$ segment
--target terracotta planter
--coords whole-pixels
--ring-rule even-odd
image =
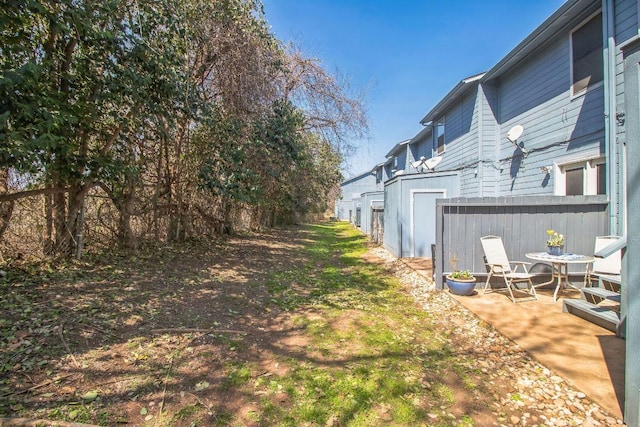
[[[449,290],[452,294],[466,296],[473,294],[475,289],[476,281],[475,277],[467,279],[459,278],[455,278],[455,279],[450,276],[446,276],[446,282],[449,288]]]

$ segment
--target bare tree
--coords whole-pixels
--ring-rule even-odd
[[[362,94],[357,93],[353,94],[349,93],[350,87],[347,80],[331,73],[323,67],[319,60],[305,57],[301,50],[292,45],[287,50],[285,72],[280,76],[282,80],[281,87],[283,97],[291,101],[303,111],[305,116],[304,130],[310,132],[318,134],[321,138],[331,144],[340,155],[345,156],[354,148],[353,142],[361,139],[367,134],[369,125]]]

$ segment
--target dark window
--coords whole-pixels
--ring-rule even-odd
[[[435,136],[436,140],[436,153],[439,154],[443,153],[445,150],[445,125],[443,121],[437,123],[436,128]]]
[[[584,190],[583,192],[584,186],[583,184],[584,180],[584,168],[580,167],[581,168],[569,169],[565,170],[566,184],[566,195],[584,195]]]
[[[603,80],[603,44],[602,21],[602,14],[598,14],[581,27],[572,33],[572,63],[573,71],[572,80],[573,84],[572,89],[574,95]]]
[[[605,163],[601,163],[596,165],[597,175],[597,194],[606,194],[606,165]]]

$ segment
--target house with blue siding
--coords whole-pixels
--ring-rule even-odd
[[[572,230],[573,235],[583,234],[576,251],[592,251],[593,233],[600,232],[627,237],[628,245],[623,252],[622,316],[626,323],[627,356],[625,422],[630,426],[638,426],[640,421],[640,361],[631,350],[640,344],[640,267],[628,260],[640,257],[640,230],[636,230],[640,203],[637,179],[640,174],[640,156],[636,143],[640,138],[640,7],[637,0],[569,0],[488,71],[464,79],[427,113],[420,122],[426,127],[413,138],[393,147],[384,164],[384,247],[397,256],[430,256],[426,247],[443,236],[432,236],[435,204],[455,198],[473,198],[484,206],[513,199],[517,203],[536,202],[573,206],[583,200],[606,206],[605,223],[596,230]],[[482,265],[481,251],[471,244],[470,263]],[[421,157],[434,167],[424,168]],[[440,255],[445,254],[440,240]]]
[[[603,39],[627,38],[634,30],[637,12],[636,2],[619,1],[605,20],[601,2],[590,0],[573,0],[566,3],[488,72],[464,79],[455,87],[421,120],[422,124],[432,128],[432,153],[442,158],[439,169],[459,172],[461,197],[491,197],[549,195],[609,195],[611,202],[611,233],[618,234],[624,221],[621,208],[621,143],[624,139],[624,130],[615,112],[622,90],[616,70],[621,67],[619,47],[603,45]],[[521,133],[515,142],[508,138],[509,132],[519,128]],[[612,19],[615,25],[605,25]]]
[[[357,175],[341,183],[341,193],[340,197],[335,204],[335,215],[336,219],[349,221],[354,224],[358,224],[361,205],[361,194],[370,191],[375,191],[377,187],[376,181],[377,177],[375,169]]]
[[[441,159],[437,170],[456,172],[460,183],[460,187],[458,193],[462,196],[481,195],[484,190],[477,178],[479,172],[481,153],[485,131],[482,120],[484,115],[483,105],[484,99],[480,85],[483,73],[463,79],[420,121],[425,126],[431,128],[432,142],[431,151],[432,157],[437,157]]]

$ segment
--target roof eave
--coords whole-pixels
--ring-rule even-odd
[[[554,37],[564,28],[591,8],[601,5],[600,1],[588,0],[568,0],[555,12],[531,33],[501,60],[488,71],[482,79],[483,83],[499,77],[504,74],[509,70],[513,68],[532,53]]]
[[[416,143],[421,141],[428,135],[432,133],[432,129],[430,126],[426,126],[428,127],[423,128],[419,133],[410,140],[410,144]]]
[[[407,140],[401,142],[395,145],[385,156],[387,159],[393,157],[398,150],[403,146],[407,144],[411,141],[411,139],[407,139]]]
[[[421,124],[426,125],[426,123],[432,121],[438,117],[447,107],[471,88],[476,86],[484,75],[484,72],[476,75],[463,79],[420,121]]]

